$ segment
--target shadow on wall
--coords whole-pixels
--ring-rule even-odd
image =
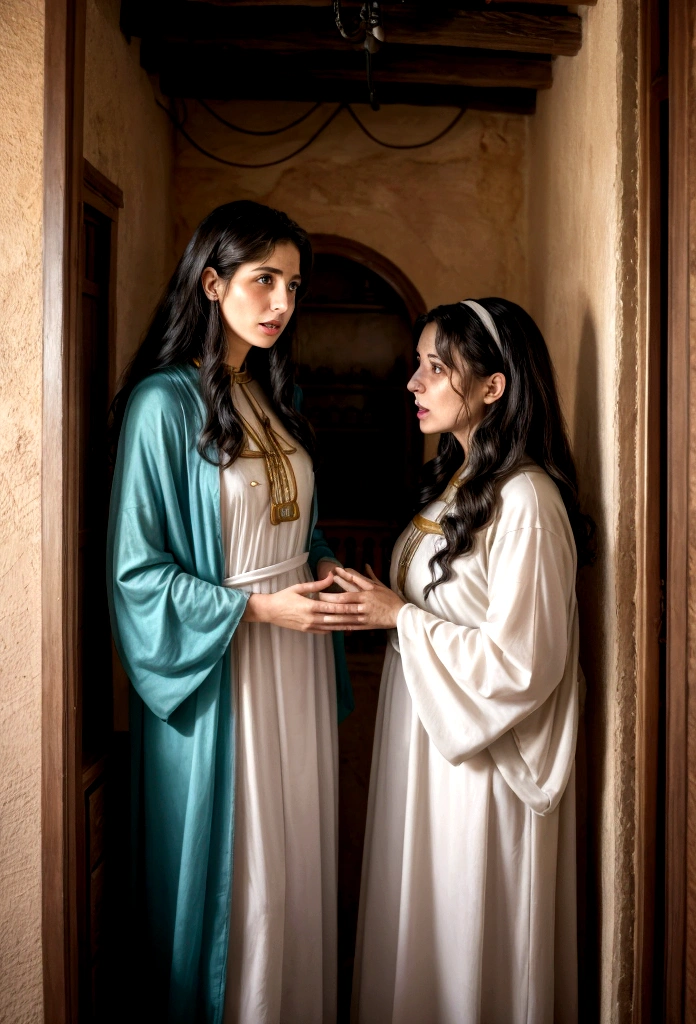
[[[580,660],[587,682],[587,692],[584,717],[581,721],[578,739],[577,771],[579,983],[580,1020],[599,1020],[599,964],[597,954],[600,947],[598,895],[600,891],[600,854],[602,805],[606,786],[607,712],[602,686],[605,673],[603,660],[606,649],[606,628],[603,605],[606,568],[606,548],[601,526],[601,498],[603,486],[599,431],[598,347],[594,319],[586,301],[577,364],[577,394],[572,434],[579,478],[581,507],[597,522],[597,559],[594,565],[580,570],[577,587],[580,625]]]

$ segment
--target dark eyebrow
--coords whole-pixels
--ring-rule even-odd
[[[267,266],[263,266],[255,268],[254,273],[263,272],[267,272],[277,274],[283,277],[283,271],[278,268]],[[301,275],[299,273],[292,275],[291,280],[296,279],[301,279]]]

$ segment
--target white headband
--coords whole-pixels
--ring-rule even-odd
[[[460,301],[461,305],[467,306],[475,312],[494,340],[501,353],[503,353],[500,337],[494,322],[489,312],[484,307],[474,300],[469,299]]]

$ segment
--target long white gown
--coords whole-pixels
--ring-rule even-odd
[[[536,464],[529,462],[501,487],[499,510],[492,524],[478,535],[473,552],[454,561],[454,577],[423,600],[423,588],[432,578],[427,564],[443,537],[426,534],[411,563],[393,645],[388,645],[377,716],[364,855],[352,1006],[354,1024],[576,1024],[577,1012],[574,760],[579,710],[578,624],[575,591],[576,558],[572,532],[557,488]],[[392,588],[399,558],[410,529],[397,542],[393,559]],[[439,500],[422,512],[433,521],[444,506]]]
[[[233,641],[232,673],[236,714],[236,796],[232,902],[224,1024],[331,1024],[336,1015],[337,747],[335,676],[331,637],[297,632],[262,623],[240,623]],[[294,442],[297,452],[289,456],[297,483],[300,519],[273,526],[270,521],[270,495],[263,459],[239,458],[221,473],[221,521],[228,585],[243,587],[247,592],[270,593],[312,578],[306,562],[277,575],[255,571],[293,559],[301,563],[310,523],[314,477],[310,457]],[[257,384],[251,383],[252,394],[269,415],[275,431],[288,438]],[[252,425],[255,421],[239,388],[234,391],[235,402]]]

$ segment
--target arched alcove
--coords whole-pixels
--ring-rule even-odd
[[[318,444],[316,469],[321,525],[340,560],[362,571],[366,562],[387,582],[392,545],[412,513],[414,490],[422,460],[422,442],[411,395],[405,390],[414,363],[413,321],[426,308],[416,288],[392,262],[359,242],[334,236],[314,236],[315,263],[311,287],[302,305],[298,326],[296,356],[306,412],[316,431]],[[385,639],[384,631],[347,634],[346,646],[357,709],[340,727],[339,818],[339,1022],[347,1021],[373,736]]]
[[[304,410],[315,427],[318,443],[317,472],[321,521],[343,562],[361,569],[366,561],[385,579],[391,545],[410,511],[415,480],[423,456],[421,439],[405,385],[413,370],[412,324],[425,305],[416,289],[393,263],[361,243],[335,236],[314,236],[315,264],[310,292],[303,303],[295,352],[304,399]]]
[[[330,255],[343,257],[361,265],[379,276],[393,289],[403,302],[411,322],[426,310],[425,303],[418,290],[398,266],[378,251],[360,242],[337,235],[323,234],[313,234],[311,238],[315,256]]]

